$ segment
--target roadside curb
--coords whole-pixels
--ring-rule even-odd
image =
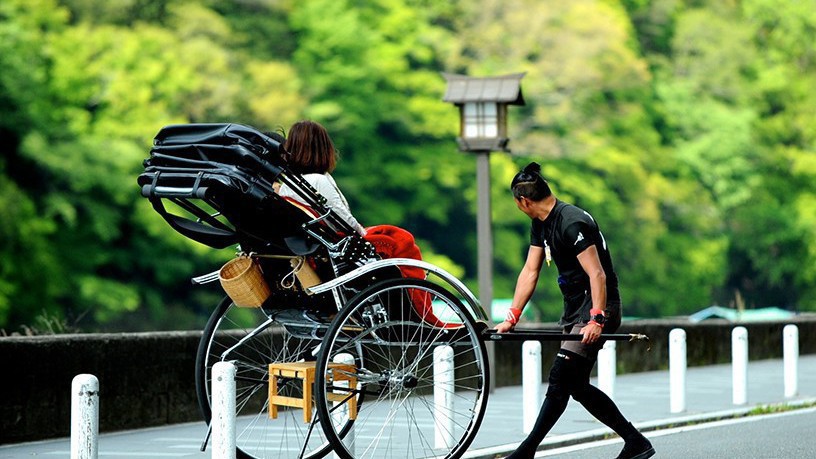
[[[762,403],[735,409],[704,413],[633,423],[643,433],[672,428],[749,416],[758,409],[773,409],[777,408],[792,409],[806,408],[816,404],[816,398],[807,398],[775,403]],[[618,437],[611,429],[605,427],[574,433],[546,437],[536,451],[541,451]],[[468,451],[463,455],[463,459],[500,459],[514,451],[519,443],[512,443]]]

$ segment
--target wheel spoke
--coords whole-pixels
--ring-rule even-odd
[[[363,291],[340,312],[328,330],[317,366],[316,387],[319,416],[328,416],[337,409],[339,402],[328,395],[343,393],[325,372],[334,357],[351,349],[361,349],[363,360],[356,369],[360,391],[365,394],[365,403],[360,406],[350,434],[346,437],[337,431],[342,424],[332,422],[323,424],[326,435],[342,458],[366,459],[398,457],[460,457],[475,436],[486,406],[487,397],[485,384],[487,371],[486,351],[472,319],[459,300],[448,292],[426,281],[400,279],[382,282]],[[434,349],[442,345],[453,346],[453,389],[445,389],[455,402],[452,410],[439,412],[434,405],[433,359]],[[442,327],[422,322],[411,301],[420,295],[427,296],[428,304],[445,313],[444,317],[462,325],[455,328]],[[454,442],[449,452],[435,447],[435,419],[443,421],[442,431]]]
[[[238,308],[226,301],[215,311],[203,335],[197,360],[197,388],[206,422],[210,421],[209,390],[212,365],[221,360],[225,350],[231,349],[225,359],[235,362],[238,371],[236,376],[237,442],[239,458],[263,458],[296,457],[306,443],[306,458],[315,459],[322,457],[330,451],[330,445],[321,428],[316,427],[308,437],[308,424],[304,424],[302,410],[278,406],[277,419],[270,419],[268,394],[269,384],[268,364],[275,362],[301,362],[312,357],[310,351],[320,344],[320,340],[304,339],[291,334],[279,323],[270,321],[265,330],[255,330],[259,325],[269,321],[269,317],[260,309]],[[299,381],[281,381],[277,391],[281,396],[302,397],[302,389]]]

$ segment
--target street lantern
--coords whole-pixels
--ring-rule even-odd
[[[519,81],[526,74],[520,73],[494,77],[471,77],[460,75],[442,73],[448,84],[443,101],[455,104],[460,109],[460,129],[457,141],[461,151],[475,152],[508,151],[507,122],[507,105],[525,105]]]
[[[512,74],[503,76],[477,78],[460,75],[442,73],[447,82],[447,88],[443,101],[455,104],[460,110],[460,128],[457,140],[460,151],[475,153],[477,160],[477,233],[479,300],[492,322],[493,315],[492,270],[493,248],[491,221],[489,156],[491,151],[508,151],[507,122],[507,105],[524,105],[520,84],[523,73]],[[493,342],[489,342],[487,348],[489,361],[495,362],[495,351]],[[495,385],[495,374],[491,372],[490,383],[491,392]]]

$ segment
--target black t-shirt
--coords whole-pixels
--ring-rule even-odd
[[[549,252],[558,270],[558,283],[564,297],[564,311],[560,323],[565,326],[588,320],[592,304],[589,278],[581,266],[577,256],[592,245],[596,246],[602,266],[606,274],[607,292],[607,308],[619,309],[620,301],[617,276],[614,270],[610,253],[605,240],[598,225],[589,213],[575,206],[557,200],[555,206],[545,220],[533,219],[531,227],[531,245],[544,248],[545,255]]]

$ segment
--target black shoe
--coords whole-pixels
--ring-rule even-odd
[[[508,456],[505,457],[505,459],[533,459],[535,454],[535,450],[531,452],[524,448],[520,447],[515,451]]]
[[[617,459],[646,459],[651,457],[655,454],[655,450],[649,441],[641,435],[639,439],[626,442]]]
[[[526,445],[522,442],[516,450],[508,456],[503,459],[533,459],[535,456],[536,448],[530,449],[530,447]]]

